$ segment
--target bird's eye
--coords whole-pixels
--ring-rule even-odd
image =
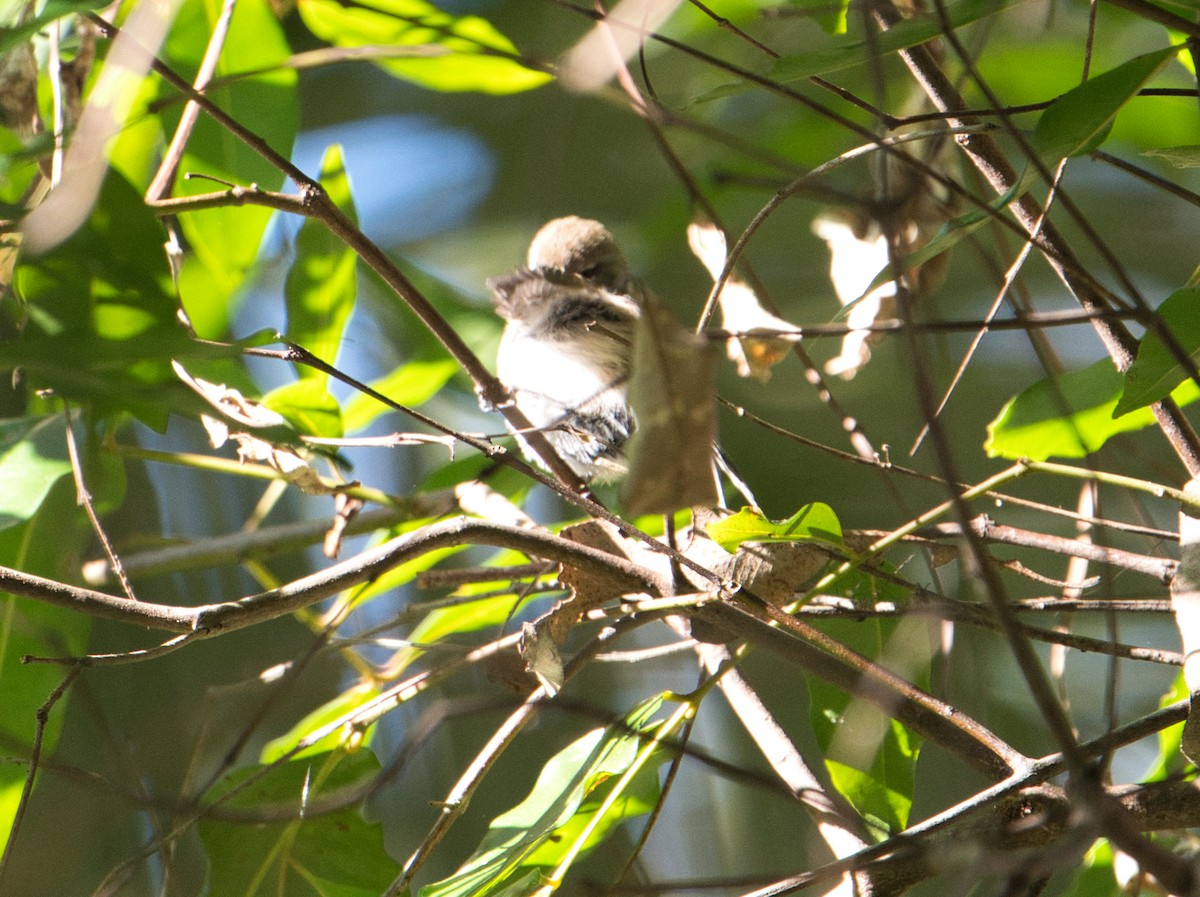
[[[588,279],[595,277],[600,271],[600,267],[597,263],[577,272],[581,276]]]

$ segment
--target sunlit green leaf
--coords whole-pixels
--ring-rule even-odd
[[[1040,117],[1031,136],[1032,147],[1043,157],[1052,161],[1092,150],[1101,142],[1106,129],[1122,106],[1137,94],[1141,87],[1159,72],[1175,53],[1174,47],[1136,57],[1109,71],[1091,78],[1057,99]]]
[[[277,761],[316,731],[366,704],[379,695],[379,688],[375,683],[367,682],[353,686],[303,717],[285,734],[273,739],[264,746],[260,755],[260,763],[267,764]],[[294,760],[334,751],[345,746],[351,738],[359,740],[358,732],[341,727],[301,750],[290,759]],[[361,746],[369,744],[374,728],[370,726],[361,739]]]
[[[870,827],[881,835],[901,832],[906,826],[912,804],[916,753],[911,743],[912,736],[897,720],[886,720],[886,729],[880,740],[880,746],[868,769],[862,770],[828,757],[824,758],[833,786],[860,812]]]
[[[770,74],[773,80],[791,82],[862,65],[874,55],[885,55],[926,42],[939,36],[943,28],[938,16],[932,13],[923,13],[901,21],[885,32],[868,37],[860,35],[839,41],[832,47],[819,47],[806,52],[784,57],[775,63]],[[963,0],[957,3],[947,4],[947,12],[953,26],[957,28],[1004,11],[1025,2],[1025,0]]]
[[[24,141],[9,129],[0,127],[0,203],[6,217],[15,218],[25,211],[20,204],[25,192],[39,173],[38,158],[51,150],[53,143],[50,133],[42,133]]]
[[[732,516],[708,525],[707,532],[712,539],[728,551],[733,552],[742,542],[805,541],[819,541],[841,543],[842,531],[836,515],[828,505],[816,502],[804,506],[788,519],[776,522],[769,520],[757,509],[744,508]]]
[[[279,66],[292,55],[280,24],[266,0],[250,0],[237,3],[217,70],[218,78],[248,71],[259,72],[253,76],[224,81],[206,90],[206,95],[237,120],[250,125],[256,135],[284,157],[290,157],[297,124],[296,71]],[[243,287],[247,271],[257,254],[271,210],[260,206],[246,205],[209,209],[181,215],[180,222],[190,247],[210,271],[220,299],[231,296]],[[284,174],[206,115],[199,116],[181,163],[181,171],[201,176],[177,182],[176,194],[187,195],[225,189],[222,183],[206,180],[203,175],[239,185],[255,184],[267,191],[281,188]],[[221,6],[199,0],[184,0],[166,44],[167,60],[190,80],[201,61]],[[176,103],[167,107],[162,117],[169,132],[174,129],[182,104]],[[184,305],[214,301],[214,296],[183,295]],[[170,100],[177,98],[173,90],[164,86],[163,97]],[[200,334],[218,339],[225,334]]]
[[[516,879],[526,878],[529,866],[552,866],[559,863],[574,843],[569,833],[581,831],[589,813],[594,813],[614,782],[633,765],[643,747],[643,736],[663,701],[657,696],[637,706],[621,723],[586,734],[548,760],[526,800],[494,819],[477,851],[453,876],[420,890],[421,897],[463,897],[497,893]],[[605,820],[605,834],[623,821],[647,813],[657,798],[657,778],[653,768],[668,758],[664,751],[643,767],[646,774],[627,800],[614,804],[612,816]]]
[[[1148,782],[1162,781],[1182,773],[1185,768],[1190,765],[1181,748],[1185,723],[1181,722],[1158,731],[1158,753],[1141,780]],[[1184,675],[1181,670],[1170,687],[1159,701],[1159,709],[1164,708],[1179,701],[1187,700],[1192,696]]]
[[[863,568],[856,568],[839,575],[837,582],[838,592],[850,598],[856,605],[869,606],[879,602],[898,604],[907,600],[911,593],[911,589],[905,587],[895,580],[876,575]],[[893,565],[881,559],[876,559],[871,566],[888,573],[897,573]]]
[[[513,44],[485,20],[476,16],[453,16],[422,0],[363,0],[351,6],[333,0],[298,0],[297,5],[305,25],[317,36],[339,47],[400,46],[423,49],[411,58],[382,57],[375,62],[392,75],[438,91],[477,91],[495,94],[515,93],[537,87],[550,80],[550,75],[524,67]]]
[[[1155,419],[1149,408],[1142,408],[1114,419],[1113,414],[1124,384],[1124,378],[1106,358],[1088,367],[1035,383],[1008,401],[989,425],[985,448],[989,456],[1040,461],[1052,457],[1072,458],[1084,456],[1098,449],[1112,436],[1154,425]],[[1174,391],[1172,398],[1183,406],[1200,398],[1200,388],[1187,380]]]
[[[281,415],[300,433],[327,438],[340,438],[343,434],[340,410],[335,398],[327,391],[323,381],[306,379],[296,381],[277,388],[262,398],[262,404]]]
[[[29,664],[21,659],[27,655],[46,657],[78,656],[85,653],[91,622],[87,615],[0,592],[0,692],[3,696],[3,711],[0,715],[0,736],[7,756],[29,758],[39,710],[64,677],[58,664]],[[0,529],[0,564],[28,573],[70,583],[77,576],[84,548],[94,537],[77,502],[74,484],[69,476],[59,477],[43,498],[35,514],[20,524]],[[28,768],[24,762],[0,763],[0,833],[9,833]],[[68,693],[49,716],[42,743],[44,753],[54,750],[64,723],[64,705],[71,700]]]
[[[394,670],[402,669],[424,653],[423,645],[430,645],[445,639],[503,625],[512,618],[525,601],[515,595],[501,594],[482,598],[476,601],[467,600],[430,610],[407,636],[414,645],[397,653],[389,665]],[[455,598],[468,598],[473,594],[482,594],[496,591],[496,582],[483,582],[461,586],[453,592]],[[514,551],[501,551],[490,559],[489,564],[500,567],[526,563],[527,557]],[[431,561],[422,565],[416,572],[422,572],[453,553],[456,549],[442,549],[427,554]],[[419,564],[423,558],[416,558],[408,564]],[[547,574],[547,579],[556,574]]]
[[[1190,35],[1182,31],[1172,28],[1167,28],[1171,43],[1179,47],[1176,59],[1189,73],[1194,79],[1196,75],[1196,67],[1192,49],[1188,44]]]
[[[410,583],[422,572],[431,568],[441,561],[463,550],[466,546],[454,546],[424,552],[419,556],[393,568],[374,580],[369,586],[355,593],[355,606],[359,605],[377,596]],[[427,519],[404,527],[404,531],[412,531],[430,523]]]
[[[416,407],[428,400],[440,390],[459,368],[458,363],[452,359],[439,359],[428,361],[412,361],[398,367],[389,374],[369,384],[373,389],[400,404],[410,407]],[[365,427],[378,416],[392,410],[367,394],[356,394],[345,404],[344,417],[347,432],[354,432]]]
[[[70,464],[67,454],[64,420],[59,414],[49,418],[34,418],[0,421],[0,529],[28,520],[38,509],[54,484],[61,478],[70,474]]]
[[[14,47],[31,38],[51,23],[66,16],[90,10],[101,9],[109,4],[104,0],[48,0],[40,9],[39,13],[23,18],[19,15],[28,8],[23,4],[12,3],[1,7],[0,22],[6,27],[0,27],[0,54],[7,53]]]
[[[296,239],[296,255],[286,281],[287,337],[326,363],[335,365],[346,323],[354,307],[356,295],[356,254],[323,224],[310,217],[301,227]],[[334,145],[327,149],[321,165],[320,181],[331,201],[353,221],[357,221],[349,180],[345,170],[340,146]],[[311,366],[297,365],[298,376],[325,384],[330,375]]]
[[[1190,376],[1167,346],[1153,329],[1148,329],[1140,343],[1135,361],[1126,372],[1124,390],[1112,414],[1117,417],[1165,398]],[[1184,353],[1195,361],[1200,352],[1200,287],[1184,287],[1171,294],[1157,309],[1158,319],[1173,335]]]
[[[162,148],[165,140],[162,117],[151,111],[152,105],[160,98],[160,85],[154,77],[145,77],[135,85],[130,85],[129,111],[123,125],[107,144],[107,159],[111,168],[118,172],[139,190],[144,191],[149,185],[161,161]]]
[[[1084,856],[1070,883],[1060,893],[1061,897],[1126,897],[1130,892],[1120,886],[1114,873],[1114,853],[1111,845],[1105,838],[1096,841]],[[1146,889],[1141,889],[1140,894],[1148,893]]]
[[[236,350],[206,345],[191,339],[175,319],[176,306],[163,247],[164,231],[133,188],[116,172],[108,173],[90,218],[67,240],[48,253],[19,260],[13,282],[17,295],[24,301],[28,324],[19,338],[0,344],[0,370],[21,366],[28,384],[35,389],[51,388],[62,397],[91,403],[100,414],[122,411],[133,413],[151,426],[162,429],[171,410],[194,407],[198,401],[179,382],[170,367],[170,359],[193,356],[230,357]]]

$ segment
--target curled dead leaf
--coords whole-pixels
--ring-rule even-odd
[[[312,495],[335,494],[345,487],[326,483],[306,459],[289,446],[231,427],[230,421],[250,429],[263,430],[281,427],[280,436],[286,439],[285,433],[292,435],[283,417],[260,403],[242,395],[238,390],[193,376],[175,360],[171,363],[177,376],[223,416],[219,418],[201,414],[201,421],[214,448],[219,448],[227,442],[236,443],[239,461],[243,463],[259,463],[267,465],[282,473],[289,483]]]
[[[661,301],[647,293],[634,335],[632,372],[629,388],[629,401],[639,425],[628,443],[629,471],[620,490],[623,509],[630,515],[669,513],[688,506],[716,504],[717,489],[711,460],[716,433],[715,380],[715,356],[707,341],[682,326]]]
[[[454,488],[454,494],[459,506],[465,513],[477,516],[496,523],[531,528],[537,527],[536,522],[506,497],[478,479],[457,484]]]
[[[224,417],[246,427],[261,428],[285,425],[286,421],[282,416],[257,401],[247,398],[236,389],[222,384],[213,383],[192,375],[177,361],[171,360],[172,369],[181,380]],[[211,439],[214,435],[214,430],[206,423]]]
[[[334,517],[329,529],[326,533],[323,542],[323,554],[328,558],[333,559],[337,557],[340,552],[343,537],[348,526],[364,507],[364,502],[360,499],[339,492],[334,498],[335,512]]]
[[[557,645],[549,630],[548,622],[542,621],[532,623],[527,621],[522,624],[522,636],[518,646],[518,652],[525,662],[525,669],[535,677],[542,686],[548,696],[552,697],[560,691],[565,679],[565,671]]]
[[[812,581],[826,566],[830,560],[828,552],[810,543],[743,543],[733,555],[713,569],[717,572],[747,589],[767,603],[780,606],[790,603],[801,588]]]

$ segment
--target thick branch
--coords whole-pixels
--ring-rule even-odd
[[[281,587],[232,601],[193,607],[186,607],[131,600],[64,584],[0,566],[0,590],[89,614],[162,631],[216,634],[240,629],[293,613],[360,583],[369,582],[403,562],[439,548],[469,544],[508,548],[567,564],[589,572],[601,573],[634,593],[670,594],[671,586],[655,574],[627,560],[570,541],[549,533],[461,517],[428,526]]]
[[[985,541],[1033,548],[1067,556],[1080,558],[1146,574],[1165,584],[1172,582],[1179,562],[1168,558],[1155,557],[1084,542],[1075,539],[1045,534],[994,523],[987,515],[978,515],[970,521],[971,530]],[[960,537],[964,531],[959,523],[940,523],[921,531],[920,535],[931,535]]]

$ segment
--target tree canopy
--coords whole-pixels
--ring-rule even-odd
[[[1198,646],[1200,270],[1195,250],[1199,17],[1195,4],[1138,0],[622,0],[615,2],[50,0],[8,4],[0,17],[0,672],[0,894],[197,895],[895,894],[1196,892],[1194,671],[1183,662]],[[525,248],[542,223],[568,214],[604,222],[639,280],[627,389],[637,422],[622,483],[589,482],[558,452],[575,423],[533,427],[494,364],[503,326],[486,282],[529,263]],[[711,483],[712,428],[730,465]]]

